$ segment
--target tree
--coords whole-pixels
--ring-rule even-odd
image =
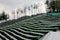
[[[4,11],[3,10],[1,18],[4,20],[7,20],[9,17],[7,14],[6,15]]]
[[[17,11],[17,19],[18,17],[19,11]]]
[[[28,5],[29,15],[31,15],[30,12],[31,9]]]
[[[33,9],[34,13],[34,15],[37,10],[38,6],[37,4],[36,4],[34,4],[31,6],[34,10]],[[36,11],[35,12],[35,10],[36,10]]]
[[[37,3],[36,5],[35,3],[33,8],[36,10],[36,12],[34,11],[35,14],[37,11],[38,7]]]
[[[17,8],[17,18],[22,16],[23,10],[19,8],[18,10]],[[19,16],[19,14],[20,14],[20,15]]]
[[[51,1],[48,5],[50,10],[51,8],[54,13],[57,9],[57,12],[60,12],[60,1],[58,0],[55,0]]]
[[[13,11],[12,13],[14,16],[14,20],[15,18],[15,11]]]
[[[20,13],[21,11],[21,18],[22,16],[22,15],[24,12],[21,8]]]
[[[24,13],[26,17],[26,5],[24,8]]]
[[[57,12],[60,12],[60,1],[56,1],[56,8]]]
[[[46,1],[47,6],[49,2],[48,0],[47,0]]]
[[[50,8],[51,8],[54,13],[55,11],[56,2],[55,4],[56,1],[52,1],[50,4]]]

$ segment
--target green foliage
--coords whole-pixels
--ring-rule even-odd
[[[50,1],[47,0],[46,3],[48,6],[48,2]]]
[[[60,1],[56,1],[58,0],[54,1],[55,0],[52,1],[48,4],[49,8],[49,9],[53,9],[50,11],[56,12],[54,11],[60,12]]]
[[[0,23],[0,27],[2,27],[13,24],[14,23],[19,22],[23,20],[24,20],[37,16],[41,15],[39,14],[35,15],[29,16],[24,16],[15,20],[14,18],[14,20],[10,20],[5,22]]]
[[[9,18],[7,14],[5,14],[4,10],[0,16],[0,20],[7,20]]]
[[[56,4],[55,6],[55,1],[52,1],[50,4],[50,8],[54,9],[53,10],[53,12],[55,12],[55,8]]]
[[[56,8],[60,13],[60,1],[56,1]]]
[[[5,20],[7,20],[9,18],[8,15],[7,16],[3,10],[2,14],[2,18]]]
[[[5,30],[8,30],[7,33],[9,33],[10,35],[12,34],[13,37],[13,33],[14,33],[20,36],[24,37],[22,38],[23,39],[23,38],[28,38],[32,40],[39,40],[40,38],[43,37],[45,34],[48,33],[49,31],[55,31],[59,29],[59,27],[56,26],[56,27],[54,27],[52,26],[52,23],[54,26],[55,24],[53,24],[53,21],[54,21],[54,23],[57,21],[54,21],[54,20],[52,21],[53,17],[47,16],[47,15],[41,15],[28,19],[22,21],[20,21],[13,24],[7,26],[4,26],[4,29],[3,29],[3,27],[1,28],[1,30],[4,30],[6,32]],[[18,33],[18,32],[21,32],[22,34]],[[32,36],[27,36],[27,35],[32,35]],[[10,34],[10,32],[14,32]],[[23,34],[26,34],[26,35],[23,35]],[[35,37],[32,37],[32,36],[35,36]],[[54,19],[56,19],[55,17]],[[51,19],[51,21],[49,21]],[[8,32],[8,31],[10,31],[10,32]],[[49,18],[49,20],[48,19]],[[14,30],[16,30],[14,31]],[[19,31],[17,32],[17,31]],[[45,19],[44,19],[45,18]],[[45,19],[46,19],[46,20]],[[47,20],[48,20],[48,21]],[[11,23],[11,22],[10,23]],[[5,23],[6,24],[6,23]]]

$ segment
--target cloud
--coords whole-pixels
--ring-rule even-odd
[[[26,5],[30,5],[36,2],[40,2],[41,1],[45,2],[45,0],[0,0],[0,4],[1,8],[0,10],[4,10],[2,9],[6,10],[10,10],[10,11],[16,8],[20,7],[24,7]]]
[[[45,1],[46,0],[0,0],[0,11],[1,13],[4,9],[6,13],[7,12],[9,15],[10,19],[14,18],[13,17],[12,13],[11,15],[12,10],[16,9],[17,8],[23,8],[25,6],[30,6],[32,4],[37,3],[42,1],[43,4]],[[41,8],[42,13],[44,9],[44,11],[45,11],[44,7],[42,10],[42,6]]]
[[[20,6],[29,5],[35,2],[40,1],[38,2],[43,1],[45,0],[0,0],[0,4],[1,3],[9,7],[13,7],[14,8],[20,5]]]
[[[6,7],[2,4],[0,4],[0,12],[2,12],[5,8]]]

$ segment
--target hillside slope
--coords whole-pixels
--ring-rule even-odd
[[[18,39],[23,40],[38,40],[42,37],[47,33],[50,31],[55,31],[59,29],[59,25],[57,28],[57,23],[58,25],[60,21],[59,17],[55,17],[47,16],[46,14],[43,14],[39,15],[35,17],[33,17],[29,19],[23,20],[19,22],[15,23],[14,24],[3,27],[0,28],[0,39],[6,40],[4,39],[17,40],[17,39],[20,40]]]

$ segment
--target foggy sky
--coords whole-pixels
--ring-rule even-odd
[[[26,5],[30,5],[35,2],[39,2],[42,1],[44,4],[45,0],[4,0],[0,0],[0,11],[5,10],[10,10],[20,7],[22,7]]]

